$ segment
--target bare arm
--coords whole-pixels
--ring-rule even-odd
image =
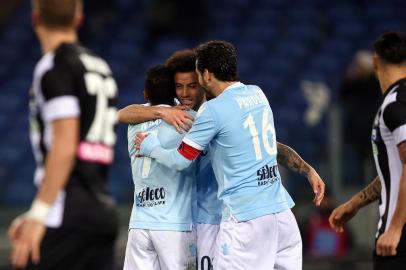
[[[281,143],[277,142],[277,162],[281,165],[294,172],[297,172],[302,175],[307,176],[308,176],[309,173],[313,168],[301,158],[297,152],[288,146]]]
[[[402,164],[402,173],[399,185],[399,191],[398,195],[396,208],[391,222],[390,227],[391,228],[398,230],[402,230],[402,229],[406,223],[406,143],[403,143],[399,145],[399,151],[400,157]]]
[[[35,263],[40,262],[40,244],[45,234],[46,228],[44,223],[50,207],[56,198],[59,191],[63,189],[67,182],[71,173],[75,160],[79,137],[79,120],[76,118],[56,120],[52,122],[53,140],[45,162],[45,175],[31,208],[26,214],[14,220],[9,229],[9,236],[13,246],[11,257],[12,265],[18,268],[24,268],[30,259]]]
[[[193,118],[187,113],[182,110],[186,108],[181,106],[172,108],[164,107],[135,105],[130,105],[118,111],[118,122],[126,124],[137,124],[149,121],[158,119],[162,119],[169,124],[173,126],[177,129],[179,133],[182,133],[182,129],[186,130],[190,129]]]
[[[80,124],[78,119],[63,119],[54,121],[52,125],[53,127],[53,142],[45,163],[45,176],[37,194],[36,198],[48,204],[52,204],[60,190],[64,188],[68,180],[74,165],[76,154],[79,138],[79,128]]]
[[[378,239],[376,246],[376,251],[377,255],[386,256],[393,256],[397,254],[397,249],[403,229],[406,223],[406,143],[401,143],[398,147],[400,158],[402,165],[402,172],[400,181],[399,185],[399,189],[396,207],[391,221],[385,233],[382,234]]]
[[[298,155],[293,149],[288,146],[281,143],[277,142],[277,160],[279,164],[294,172],[298,172],[298,173],[307,177],[309,182],[312,187],[315,194],[314,203],[318,206],[321,202],[324,196],[325,186],[323,181],[315,170]]]
[[[360,209],[365,206],[375,201],[380,198],[381,190],[381,183],[377,175],[370,184],[351,198],[351,199],[334,209],[329,218],[329,223],[333,230],[340,233],[344,231],[344,225],[355,216]]]
[[[350,203],[356,208],[359,210],[361,208],[375,201],[380,198],[381,194],[381,183],[378,176],[369,184],[369,185],[350,199]]]
[[[152,120],[159,119],[162,117],[161,112],[159,107],[151,106],[145,106],[134,104],[126,107],[118,111],[118,119],[120,123],[129,124],[137,124],[145,122]]]

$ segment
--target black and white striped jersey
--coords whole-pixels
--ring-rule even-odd
[[[77,219],[85,217],[91,223],[114,210],[113,204],[107,190],[107,178],[108,168],[113,160],[113,149],[116,138],[114,131],[114,126],[116,119],[116,112],[117,86],[110,69],[106,62],[85,48],[77,44],[62,44],[59,48],[44,55],[36,66],[30,96],[30,128],[31,140],[37,165],[34,181],[38,187],[44,177],[44,162],[52,144],[53,137],[51,124],[54,120],[70,118],[78,118],[80,122],[80,140],[78,145],[76,162],[65,190],[60,192],[57,199],[47,220],[47,227],[76,226]],[[88,226],[84,222],[83,227]]]
[[[372,137],[371,136],[374,157],[377,170],[382,185],[380,205],[379,207],[380,217],[378,228],[377,237],[385,232],[389,226],[396,208],[398,197],[399,187],[402,171],[402,166],[398,150],[398,145],[406,141],[406,78],[393,83],[385,94],[383,102],[377,113],[373,124]]]

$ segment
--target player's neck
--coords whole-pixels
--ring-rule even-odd
[[[41,44],[42,49],[42,53],[45,54],[52,51],[56,49],[63,43],[74,43],[78,42],[78,37],[75,29],[60,29],[56,30],[44,28],[42,28],[37,30],[37,34]]]
[[[217,92],[216,94],[215,92],[215,96],[218,96],[219,95],[226,89],[230,86],[236,83],[236,81],[228,82],[218,81],[217,84],[217,88],[216,86]]]
[[[406,78],[406,69],[403,65],[402,67],[388,67],[383,73],[380,77],[380,81],[382,93],[385,94],[394,83],[404,78]]]

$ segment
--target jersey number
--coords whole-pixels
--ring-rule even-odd
[[[276,141],[275,130],[273,126],[269,121],[269,109],[263,109],[262,122],[262,138],[263,146],[266,152],[270,155],[276,155],[277,153]],[[262,152],[261,148],[259,135],[257,129],[256,124],[253,117],[251,113],[250,113],[244,123],[244,129],[250,128],[249,129],[251,135],[254,148],[257,161],[262,159]],[[270,133],[272,141],[270,145],[269,140],[268,132]]]
[[[116,108],[112,107],[108,107],[108,99],[115,97],[117,90],[117,85],[112,77],[107,77],[105,78],[100,74],[93,72],[87,72],[84,77],[87,91],[90,95],[96,95],[96,107],[95,116],[86,137],[87,141],[96,143],[101,142],[109,146],[115,145],[116,137],[114,130],[114,126],[116,119]]]

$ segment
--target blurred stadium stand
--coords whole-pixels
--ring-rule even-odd
[[[207,15],[204,19],[204,30],[200,36],[191,37],[175,31],[157,38],[153,46],[147,42],[149,29],[146,14],[148,0],[116,0],[115,5],[117,17],[104,26],[105,30],[85,43],[109,62],[117,79],[120,90],[119,107],[143,102],[142,94],[144,73],[148,66],[162,62],[175,50],[194,47],[201,42],[211,39],[224,39],[234,43],[238,50],[241,81],[259,85],[268,97],[274,112],[278,140],[295,148],[303,157],[320,170],[326,178],[330,178],[328,144],[328,110],[324,112],[320,122],[312,127],[302,119],[309,105],[303,94],[302,81],[324,82],[328,88],[331,104],[335,103],[344,71],[356,51],[365,48],[369,49],[375,38],[385,30],[395,30],[406,29],[406,2],[402,0],[341,1],[307,0],[209,0],[203,1]],[[35,63],[40,57],[40,48],[31,28],[29,1],[25,1],[16,12],[0,29],[0,201],[0,205],[27,205],[31,200],[35,191],[32,181],[34,166],[28,135],[28,92]],[[111,191],[118,202],[132,203],[133,193],[127,148],[126,126],[119,124],[115,160],[110,179]],[[310,189],[307,194],[302,188],[308,185],[303,179],[285,172],[288,188],[298,200],[304,197],[309,203]],[[356,166],[357,162],[346,163],[346,169],[351,170],[351,165]]]

